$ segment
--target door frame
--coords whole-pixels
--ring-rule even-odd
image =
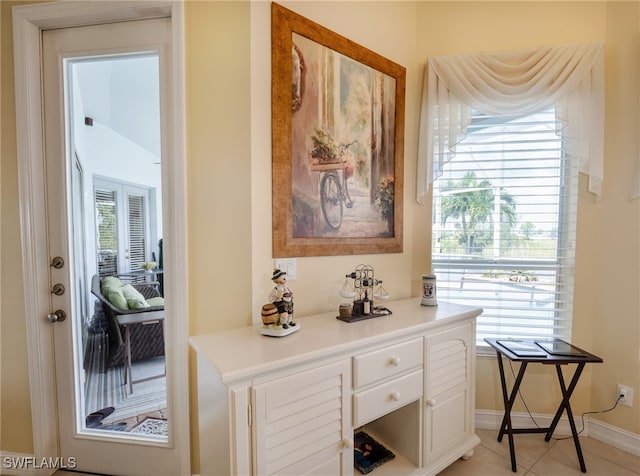
[[[181,474],[191,474],[190,463],[188,340],[189,333],[188,282],[186,167],[184,23],[184,4],[180,1],[132,1],[120,2],[99,1],[42,3],[13,7],[13,20],[17,151],[24,290],[34,457],[39,458],[59,455],[57,400],[49,396],[56,394],[53,340],[53,328],[41,311],[50,306],[49,278],[50,274],[50,259],[46,241],[39,238],[47,235],[43,104],[42,86],[41,35],[43,30],[149,18],[170,17],[172,26],[172,55],[171,102],[168,109],[168,121],[171,134],[167,156],[172,157],[163,166],[163,181],[166,185],[164,213],[165,243],[171,243],[171,252],[165,256],[166,267],[172,270],[171,277],[172,298],[167,304],[167,313],[184,318],[167,320],[165,328],[172,341],[167,347],[173,356],[167,378],[174,397],[169,409],[173,429],[168,446],[179,446]]]

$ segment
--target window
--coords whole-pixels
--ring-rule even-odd
[[[118,249],[117,222],[117,211],[116,192],[111,190],[105,190],[95,189],[95,196],[96,218],[97,227],[98,263],[98,272],[99,276],[104,276],[113,275],[118,273],[118,264],[117,253]]]
[[[128,207],[129,252],[128,254],[130,269],[135,270],[142,269],[141,264],[147,260],[147,230],[146,207],[146,194],[137,194],[127,193]]]
[[[457,145],[456,154],[443,168],[443,174],[433,185],[432,265],[437,278],[438,297],[448,301],[479,306],[484,309],[477,322],[477,345],[483,347],[485,337],[569,337],[571,332],[574,256],[578,170],[577,160],[566,157],[563,138],[557,134],[555,110],[550,108],[542,112],[518,117],[493,117],[473,112],[464,140]]]
[[[104,179],[96,179],[94,183],[94,193],[96,220],[97,256],[98,275],[104,276],[140,270],[142,262],[154,260],[154,249],[150,244],[158,241],[154,233],[155,228],[154,197],[153,190],[147,188]]]
[[[577,43],[492,53],[462,54],[429,58],[425,68],[418,151],[416,197],[420,203],[431,186],[434,190],[433,270],[439,278],[439,296],[450,300],[483,306],[484,312],[478,319],[477,341],[482,347],[484,338],[504,336],[523,337],[555,336],[570,337],[573,294],[574,249],[578,172],[589,176],[589,192],[600,196],[603,179],[604,140],[604,45],[600,43]]]

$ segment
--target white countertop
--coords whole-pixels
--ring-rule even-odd
[[[205,335],[190,337],[190,343],[194,350],[209,361],[219,374],[222,382],[228,383],[264,373],[277,368],[281,369],[289,364],[295,365],[344,352],[350,352],[436,326],[479,315],[483,309],[440,301],[437,306],[421,306],[419,297],[385,303],[383,305],[393,311],[391,315],[349,323],[336,319],[339,310],[316,315],[296,318],[301,327],[299,331],[284,337],[268,337],[259,333],[260,325],[227,330]]]

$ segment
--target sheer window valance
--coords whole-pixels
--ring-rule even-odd
[[[556,110],[556,131],[564,136],[567,155],[578,157],[579,171],[589,176],[589,190],[599,196],[603,177],[604,123],[604,49],[602,44],[589,43],[539,48],[512,52],[471,54],[430,58],[427,62],[423,86],[417,178],[417,198],[420,203],[431,183],[441,175],[443,165],[454,156],[456,146],[466,135],[466,129],[470,122],[472,108],[484,114],[504,116],[532,114],[554,105]]]

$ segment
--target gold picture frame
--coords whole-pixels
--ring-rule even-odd
[[[288,257],[396,253],[403,251],[403,216],[404,118],[406,69],[334,32],[273,2],[272,9],[272,180],[273,257]]]

